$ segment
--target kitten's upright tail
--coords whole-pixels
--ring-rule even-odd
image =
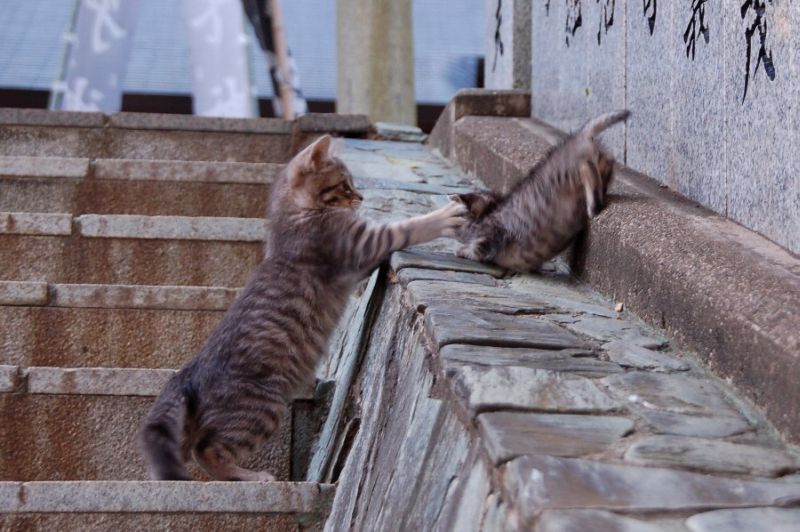
[[[187,407],[186,402],[192,399],[185,397],[179,374],[170,379],[150,410],[140,431],[139,438],[142,452],[153,480],[192,480],[184,464],[181,441],[183,437],[185,416]]]
[[[608,128],[620,122],[627,120],[631,114],[629,110],[620,110],[603,114],[591,120],[582,127],[579,133],[579,135],[589,139],[593,139],[603,131]]]

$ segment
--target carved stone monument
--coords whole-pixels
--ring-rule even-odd
[[[531,71],[531,0],[486,0],[486,41],[484,71],[485,87],[492,89],[530,89]]]

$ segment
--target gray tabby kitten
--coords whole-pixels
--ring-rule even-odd
[[[600,116],[589,122],[578,132],[568,137],[558,146],[554,148],[505,197],[488,191],[450,196],[454,200],[463,203],[469,209],[470,221],[459,232],[457,239],[466,244],[457,251],[457,255],[474,260],[495,263],[510,270],[521,272],[533,270],[565,249],[578,232],[602,209],[606,192],[613,176],[614,160],[596,139],[597,135],[607,128],[628,118],[629,111],[618,111]]]
[[[300,383],[311,381],[316,364],[325,351],[327,341],[339,319],[354,285],[384,260],[391,251],[453,234],[465,221],[466,207],[453,202],[431,213],[402,221],[378,225],[359,217],[355,211],[362,200],[345,165],[329,152],[331,137],[326,135],[294,157],[273,185],[269,207],[265,255],[240,294],[198,354],[167,383],[148,414],[140,432],[140,443],[153,480],[190,480],[185,464],[191,456],[216,480],[274,480],[269,472],[254,472],[236,464],[257,448],[277,427],[287,408],[291,395]]]

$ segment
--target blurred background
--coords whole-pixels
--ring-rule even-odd
[[[414,123],[428,132],[445,104],[459,88],[482,86],[485,13],[483,0],[412,0],[366,2],[359,0],[61,0],[0,0],[0,106],[81,110],[192,113],[213,116],[275,116],[282,113],[277,95],[283,82],[292,85],[294,111],[336,112],[338,84],[340,112],[365,112],[373,120]],[[369,91],[410,99],[414,115],[382,116],[360,100],[377,97]],[[284,44],[287,75],[282,78],[279,56]],[[389,108],[408,107],[406,102],[388,102]],[[278,5],[278,34],[271,12]],[[383,76],[386,86],[372,86],[372,81]]]

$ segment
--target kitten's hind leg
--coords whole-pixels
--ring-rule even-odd
[[[275,481],[275,477],[271,474],[265,471],[254,471],[238,466],[235,462],[235,458],[232,453],[221,444],[216,442],[210,442],[201,448],[199,444],[195,449],[194,455],[196,460],[200,465],[214,480],[229,481],[249,481],[270,482]]]

